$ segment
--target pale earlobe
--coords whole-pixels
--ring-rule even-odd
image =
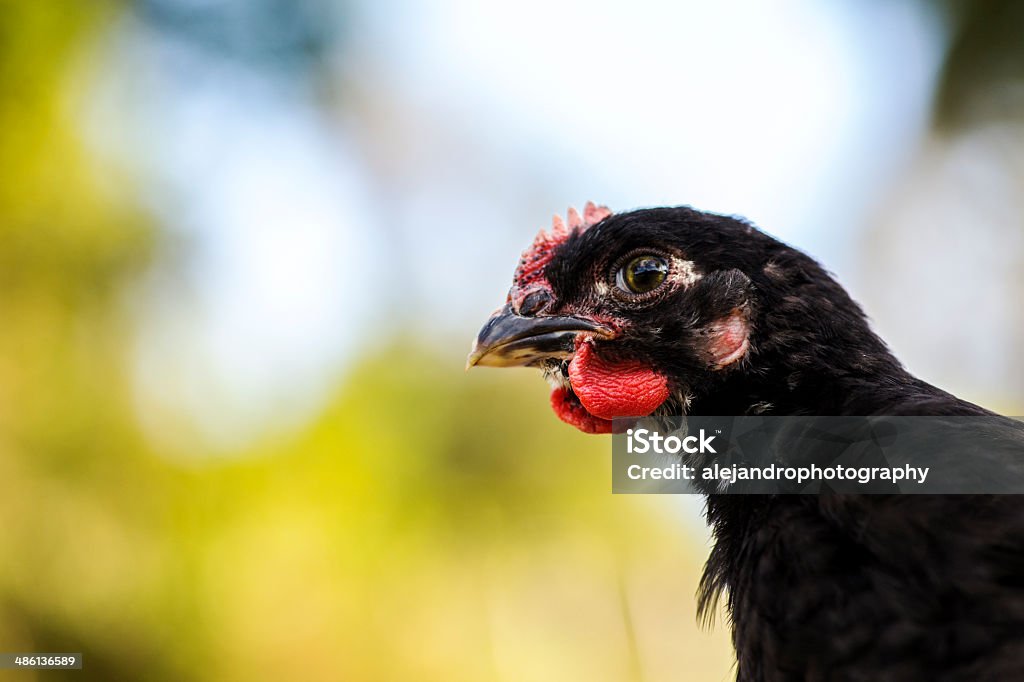
[[[749,337],[750,331],[747,315],[742,309],[737,308],[724,318],[717,320],[707,327],[708,341],[708,350],[711,360],[712,368],[716,370],[724,369],[737,363],[745,357],[749,349]]]

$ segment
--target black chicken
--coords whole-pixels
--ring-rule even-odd
[[[740,220],[684,208],[660,208],[617,214],[589,203],[582,217],[570,208],[568,226],[556,217],[552,233],[541,233],[519,263],[507,303],[482,327],[468,365],[539,367],[553,385],[552,404],[559,418],[589,433],[607,433],[614,417],[648,415],[991,415],[987,410],[957,398],[909,374],[871,330],[861,309],[816,261]],[[1024,680],[1024,499],[1013,496],[880,496],[824,494],[820,495],[708,496],[706,514],[716,540],[699,590],[700,613],[710,614],[719,595],[726,594],[741,682],[787,680]]]

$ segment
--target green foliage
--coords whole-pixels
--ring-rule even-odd
[[[938,89],[934,105],[934,118],[938,127],[947,132],[984,123],[1019,121],[1024,114],[1019,93],[1024,79],[1024,41],[1020,38],[1024,23],[1024,4],[1011,0],[975,0],[971,2],[948,1],[937,4],[948,25],[950,44],[939,78]]]
[[[198,451],[186,460],[160,456],[137,428],[130,377],[131,324],[121,302],[156,247],[155,230],[133,204],[130,182],[111,182],[113,171],[93,158],[76,133],[68,79],[90,75],[79,59],[115,8],[101,2],[7,3],[0,41],[0,463],[0,651],[84,651],[85,670],[39,674],[39,679],[276,680],[676,679],[681,660],[695,678],[722,678],[731,662],[725,633],[697,633],[692,600],[698,560],[660,500],[611,497],[607,441],[583,436],[557,422],[547,407],[545,386],[534,374],[463,372],[460,360],[402,340],[359,363],[320,418],[289,440],[261,443],[229,460]]]

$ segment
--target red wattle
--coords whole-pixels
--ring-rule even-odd
[[[591,343],[584,341],[577,343],[574,356],[568,367],[569,380],[574,392],[582,405],[590,415],[607,421],[617,417],[644,416],[649,415],[669,397],[668,381],[665,377],[642,363],[631,361],[615,363],[607,362],[595,353]]]
[[[571,425],[586,433],[597,434],[612,433],[612,421],[591,415],[576,399],[572,398],[568,390],[564,388],[557,388],[552,391],[550,398],[552,407],[560,420]]]

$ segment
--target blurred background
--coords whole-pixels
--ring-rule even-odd
[[[547,385],[532,371],[463,373],[464,355],[481,322],[504,298],[518,254],[553,214],[592,199],[618,210],[671,203],[742,215],[822,260],[858,298],[904,362],[923,378],[1004,413],[1024,414],[1024,96],[1024,5],[1013,0],[660,3],[521,2],[512,7],[466,0],[89,0],[4,2],[0,31],[0,595],[0,651],[82,651],[84,671],[8,673],[15,680],[727,680],[733,661],[725,623],[702,629],[695,622],[693,595],[708,545],[697,499],[610,495],[609,443],[561,425],[547,407]]]

